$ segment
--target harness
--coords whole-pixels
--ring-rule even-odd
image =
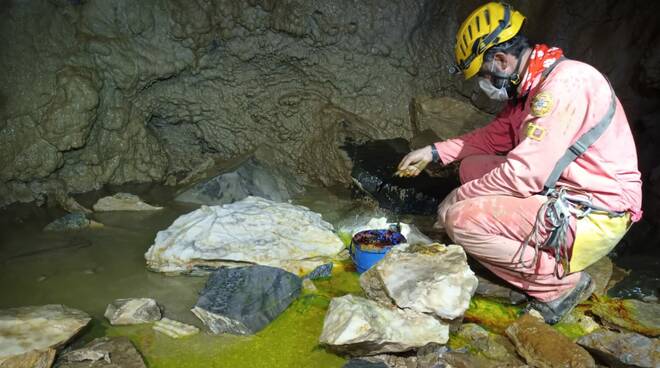
[[[564,187],[556,188],[556,184],[562,173],[574,160],[585,152],[602,134],[612,122],[616,107],[616,96],[608,79],[612,98],[609,109],[597,124],[582,135],[567,150],[555,165],[544,185],[544,189],[540,194],[546,195],[548,199],[541,207],[538,212],[531,232],[525,239],[520,252],[519,261],[524,267],[531,267],[535,265],[538,259],[539,249],[551,251],[555,259],[555,265],[554,274],[560,279],[570,273],[569,254],[568,246],[566,239],[571,217],[582,218],[592,213],[604,213],[611,217],[619,217],[624,216],[626,212],[618,212],[594,205],[587,193],[569,194]],[[534,256],[530,265],[525,265],[523,260],[525,249],[529,244],[534,244]],[[545,70],[542,74],[542,79],[546,78],[557,65],[567,58],[561,57]],[[541,238],[542,231],[549,234],[546,240]],[[559,267],[561,263],[563,272],[559,275]]]

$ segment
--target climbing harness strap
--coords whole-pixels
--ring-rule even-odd
[[[575,143],[570,146],[562,157],[558,161],[544,185],[544,190],[540,193],[547,196],[548,200],[542,205],[537,214],[532,231],[526,238],[520,251],[519,262],[525,267],[531,267],[537,264],[539,249],[551,251],[555,259],[555,265],[554,274],[560,279],[570,273],[569,254],[567,239],[571,215],[581,219],[593,212],[604,213],[611,217],[619,217],[624,216],[626,212],[616,212],[594,205],[587,194],[575,195],[569,195],[564,187],[556,189],[556,184],[562,173],[567,166],[586,151],[602,134],[611,125],[616,108],[616,96],[608,80],[611,93],[611,101],[608,111],[598,123],[577,139]],[[534,256],[530,265],[524,265],[524,254],[526,247],[534,243]],[[541,77],[545,78],[564,58],[562,57],[544,71]],[[542,239],[542,230],[548,235],[547,239]],[[559,272],[560,263],[563,271],[560,276]]]

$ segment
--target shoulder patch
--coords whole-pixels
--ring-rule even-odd
[[[547,115],[552,109],[554,105],[554,100],[552,96],[549,92],[541,92],[533,97],[531,104],[531,114],[536,117],[542,117]]]
[[[543,127],[530,122],[527,126],[526,129],[526,136],[531,139],[538,141],[541,141],[545,137],[547,130]]]

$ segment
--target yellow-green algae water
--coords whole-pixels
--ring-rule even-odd
[[[22,207],[4,212],[0,226],[0,308],[49,304],[62,304],[85,311],[93,317],[91,325],[73,344],[79,346],[98,336],[127,336],[134,342],[149,367],[163,368],[176,367],[315,367],[324,368],[341,367],[347,359],[329,352],[317,344],[330,298],[350,294],[362,295],[357,274],[347,260],[336,263],[331,278],[313,281],[319,291],[314,293],[305,292],[288,309],[266,328],[253,336],[211,335],[191,311],[207,277],[169,276],[146,271],[144,254],[153,242],[157,231],[167,228],[177,217],[199,207],[158,200],[171,197],[171,193],[156,191],[139,193],[147,202],[164,206],[165,210],[149,212],[95,213],[92,218],[104,224],[103,228],[69,232],[42,232],[43,226],[65,213],[52,209]],[[181,339],[174,339],[154,331],[150,324],[134,326],[111,326],[103,316],[107,304],[116,298],[149,297],[156,299],[164,308],[165,317],[195,325],[202,330],[201,334]],[[347,192],[312,189],[294,201],[322,214],[326,220],[336,225],[364,210],[363,205],[351,200]],[[495,333],[501,333],[520,313],[520,308],[475,296],[465,316],[465,321],[475,322]],[[573,326],[560,324],[557,329],[573,338],[584,332]],[[90,206],[100,194],[87,198],[78,198],[85,205]],[[452,334],[449,345],[464,345]],[[350,240],[343,234],[339,234],[344,242]],[[120,190],[131,192],[131,187]]]

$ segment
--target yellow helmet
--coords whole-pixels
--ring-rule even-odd
[[[496,2],[491,2],[474,10],[461,25],[457,34],[455,49],[455,56],[458,69],[464,74],[465,80],[473,77],[480,69],[483,62],[483,56],[486,51],[493,46],[511,39],[518,33],[525,19],[524,15],[512,9],[510,5]]]

